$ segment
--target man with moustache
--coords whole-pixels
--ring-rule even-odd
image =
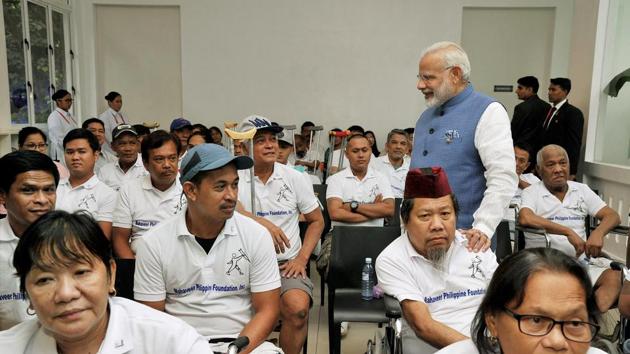
[[[486,250],[490,245],[492,236],[517,188],[517,176],[515,170],[514,155],[508,115],[504,107],[492,98],[475,91],[470,83],[470,63],[464,50],[457,44],[450,42],[438,42],[425,49],[420,59],[417,88],[423,93],[428,107],[416,122],[411,168],[426,166],[441,166],[449,176],[454,193],[458,196],[460,211],[457,220],[457,227],[469,240],[469,248],[476,250]]]
[[[405,232],[385,249],[376,260],[376,271],[379,284],[386,293],[394,297],[400,302],[404,320],[402,336],[405,354],[432,353],[452,343],[466,339],[470,334],[471,323],[497,265],[495,254],[488,250],[478,253],[472,252],[467,246],[468,241],[456,228],[458,213],[458,203],[449,185],[446,173],[439,167],[411,169],[407,174],[401,212]]]
[[[410,163],[410,159],[406,154],[409,148],[409,136],[404,130],[394,129],[388,133],[386,145],[387,154],[377,158],[384,165],[391,184],[391,188],[396,198],[402,198],[403,196],[404,186],[406,175],[409,170]]]

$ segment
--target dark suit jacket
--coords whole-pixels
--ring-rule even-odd
[[[570,173],[575,176],[579,162],[580,152],[583,132],[584,118],[582,112],[576,107],[571,105],[567,102],[561,106],[550,122],[547,130],[543,128],[542,141],[543,145],[554,144],[562,146],[568,152],[570,163]]]
[[[511,123],[512,138],[514,142],[523,142],[528,144],[532,150],[530,154],[535,155],[541,146],[542,125],[551,107],[549,103],[545,102],[536,95],[534,95],[514,107],[514,114]]]

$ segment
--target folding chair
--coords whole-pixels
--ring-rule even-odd
[[[119,259],[115,259],[116,265],[116,274],[115,287],[117,296],[126,298],[134,301],[133,294],[134,281],[135,265],[135,259]]]
[[[340,328],[342,322],[355,322],[384,323],[388,322],[383,299],[374,299],[370,301],[361,300],[361,272],[366,257],[371,257],[374,261],[382,250],[400,235],[400,227],[395,227],[336,226],[333,230],[332,249],[328,279],[329,354],[339,354],[341,345]]]
[[[399,227],[401,226],[400,213],[402,198],[395,198],[395,209],[394,214],[392,217],[388,218],[385,219],[386,225],[387,226],[394,226]]]
[[[496,254],[497,262],[500,262],[506,257],[513,253],[511,242],[510,234],[509,221],[504,220],[499,223],[495,232],[495,236],[493,236],[497,238],[497,246],[495,254]]]

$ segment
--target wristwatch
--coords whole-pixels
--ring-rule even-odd
[[[359,206],[359,203],[357,201],[353,201],[351,202],[350,203],[350,208],[351,212],[356,213],[357,210]]]

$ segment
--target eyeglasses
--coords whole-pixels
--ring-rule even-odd
[[[41,144],[29,143],[30,144],[25,144],[24,147],[30,150],[42,150],[46,148],[47,148],[48,144],[46,143]]]
[[[583,343],[591,342],[599,330],[599,326],[595,324],[587,322],[570,320],[566,321],[558,321],[549,317],[537,315],[517,314],[506,308],[504,310],[517,320],[520,332],[527,335],[534,336],[544,336],[551,332],[551,331],[556,324],[559,324],[562,332],[565,338],[571,341]]]
[[[438,77],[436,75],[420,74],[418,74],[417,77],[420,81],[421,80],[426,83],[434,80]],[[454,67],[452,66],[448,66],[438,72],[439,73],[441,73]]]

